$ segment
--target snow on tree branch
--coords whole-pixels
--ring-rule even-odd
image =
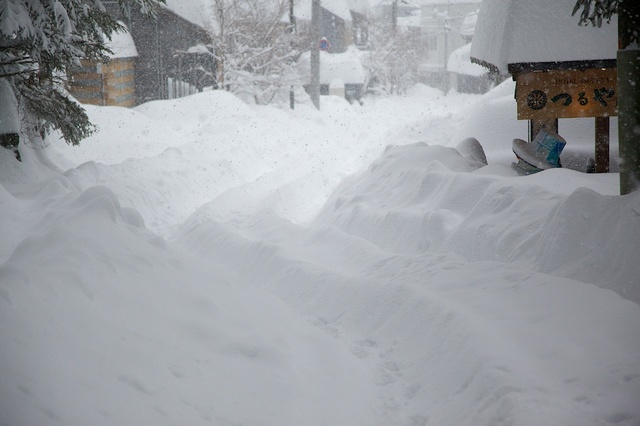
[[[92,132],[93,128],[82,108],[68,98],[63,89],[68,71],[82,59],[106,61],[109,51],[105,44],[113,32],[123,29],[106,11],[101,0],[0,0],[0,78],[7,79],[25,114],[33,116],[28,118],[30,123],[37,123],[39,131],[33,133],[44,135],[51,129],[59,129],[67,143],[76,144]],[[139,6],[143,10],[151,14],[159,1],[164,4],[164,0],[117,0],[121,7],[131,4]]]
[[[216,60],[217,73],[216,78],[218,86],[240,95],[246,95],[258,104],[264,104],[273,100],[279,90],[292,84],[298,76],[294,71],[294,63],[299,51],[298,46],[299,38],[291,31],[288,22],[282,18],[287,15],[290,0],[280,0],[269,2],[262,0],[212,0],[211,4],[214,20],[209,26],[212,41],[211,50]]]

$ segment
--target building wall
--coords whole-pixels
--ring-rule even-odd
[[[320,27],[321,37],[326,37],[331,46],[328,51],[331,53],[342,53],[346,51],[349,45],[353,43],[352,22],[346,21],[323,8],[321,8]]]
[[[471,76],[454,73],[450,73],[450,87],[460,93],[482,94],[488,92],[493,85],[493,83],[488,74],[481,76]]]
[[[86,61],[81,61],[81,66],[74,71],[69,86],[70,93],[81,103],[106,106],[114,106],[131,107],[135,105],[135,58],[116,58],[105,64],[97,64]]]
[[[135,106],[135,58],[121,58],[114,59],[108,64],[103,65],[104,99],[105,105],[112,106],[132,107]]]
[[[169,79],[183,81],[201,90],[204,86],[214,84],[211,77],[207,80],[206,76],[193,74],[192,70],[184,67],[183,53],[191,47],[200,44],[209,44],[210,40],[209,34],[202,28],[184,19],[165,8],[159,8],[156,19],[144,15],[136,8],[132,8],[126,17],[122,12],[116,2],[104,3],[112,16],[126,24],[136,44],[139,56],[136,62],[135,71],[135,82],[136,104],[140,104],[151,100],[166,99],[169,95]],[[204,69],[214,73],[214,63],[212,57],[199,56],[200,66]]]
[[[324,8],[320,7],[319,29],[321,38],[326,37],[330,44],[329,53],[342,53],[346,51],[350,45],[354,44],[354,27],[352,21],[343,19]],[[308,17],[303,18],[296,18],[296,26],[298,35],[305,37],[310,35],[311,31],[311,23]]]
[[[69,82],[68,90],[78,101],[84,104],[103,105],[103,87],[102,74],[98,70],[97,64],[83,60],[80,67],[74,69]]]

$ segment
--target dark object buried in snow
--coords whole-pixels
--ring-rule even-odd
[[[20,139],[20,125],[17,102],[12,89],[8,82],[4,79],[0,79],[0,146],[6,149],[12,150],[17,159],[21,162],[21,157],[18,147]]]

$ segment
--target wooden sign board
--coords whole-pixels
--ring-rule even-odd
[[[593,68],[584,70],[554,70],[526,72],[516,75],[516,95],[518,119],[535,120],[563,118],[596,117],[617,116],[617,68]]]

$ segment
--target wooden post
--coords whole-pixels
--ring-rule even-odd
[[[595,117],[595,169],[596,173],[609,173],[609,153],[610,131],[610,121],[609,117]]]
[[[618,23],[619,39],[619,49],[617,54],[618,72],[618,90],[619,94],[618,111],[618,122],[620,169],[620,195],[628,194],[640,189],[640,140],[639,135],[640,119],[640,49],[637,42],[634,42],[634,33],[637,38],[637,30],[640,26],[640,3],[636,0],[619,0],[619,19]]]
[[[529,142],[533,141],[533,140],[540,131],[540,130],[545,129],[553,131],[554,133],[558,133],[558,118],[554,119],[550,119],[530,120],[530,127]]]

